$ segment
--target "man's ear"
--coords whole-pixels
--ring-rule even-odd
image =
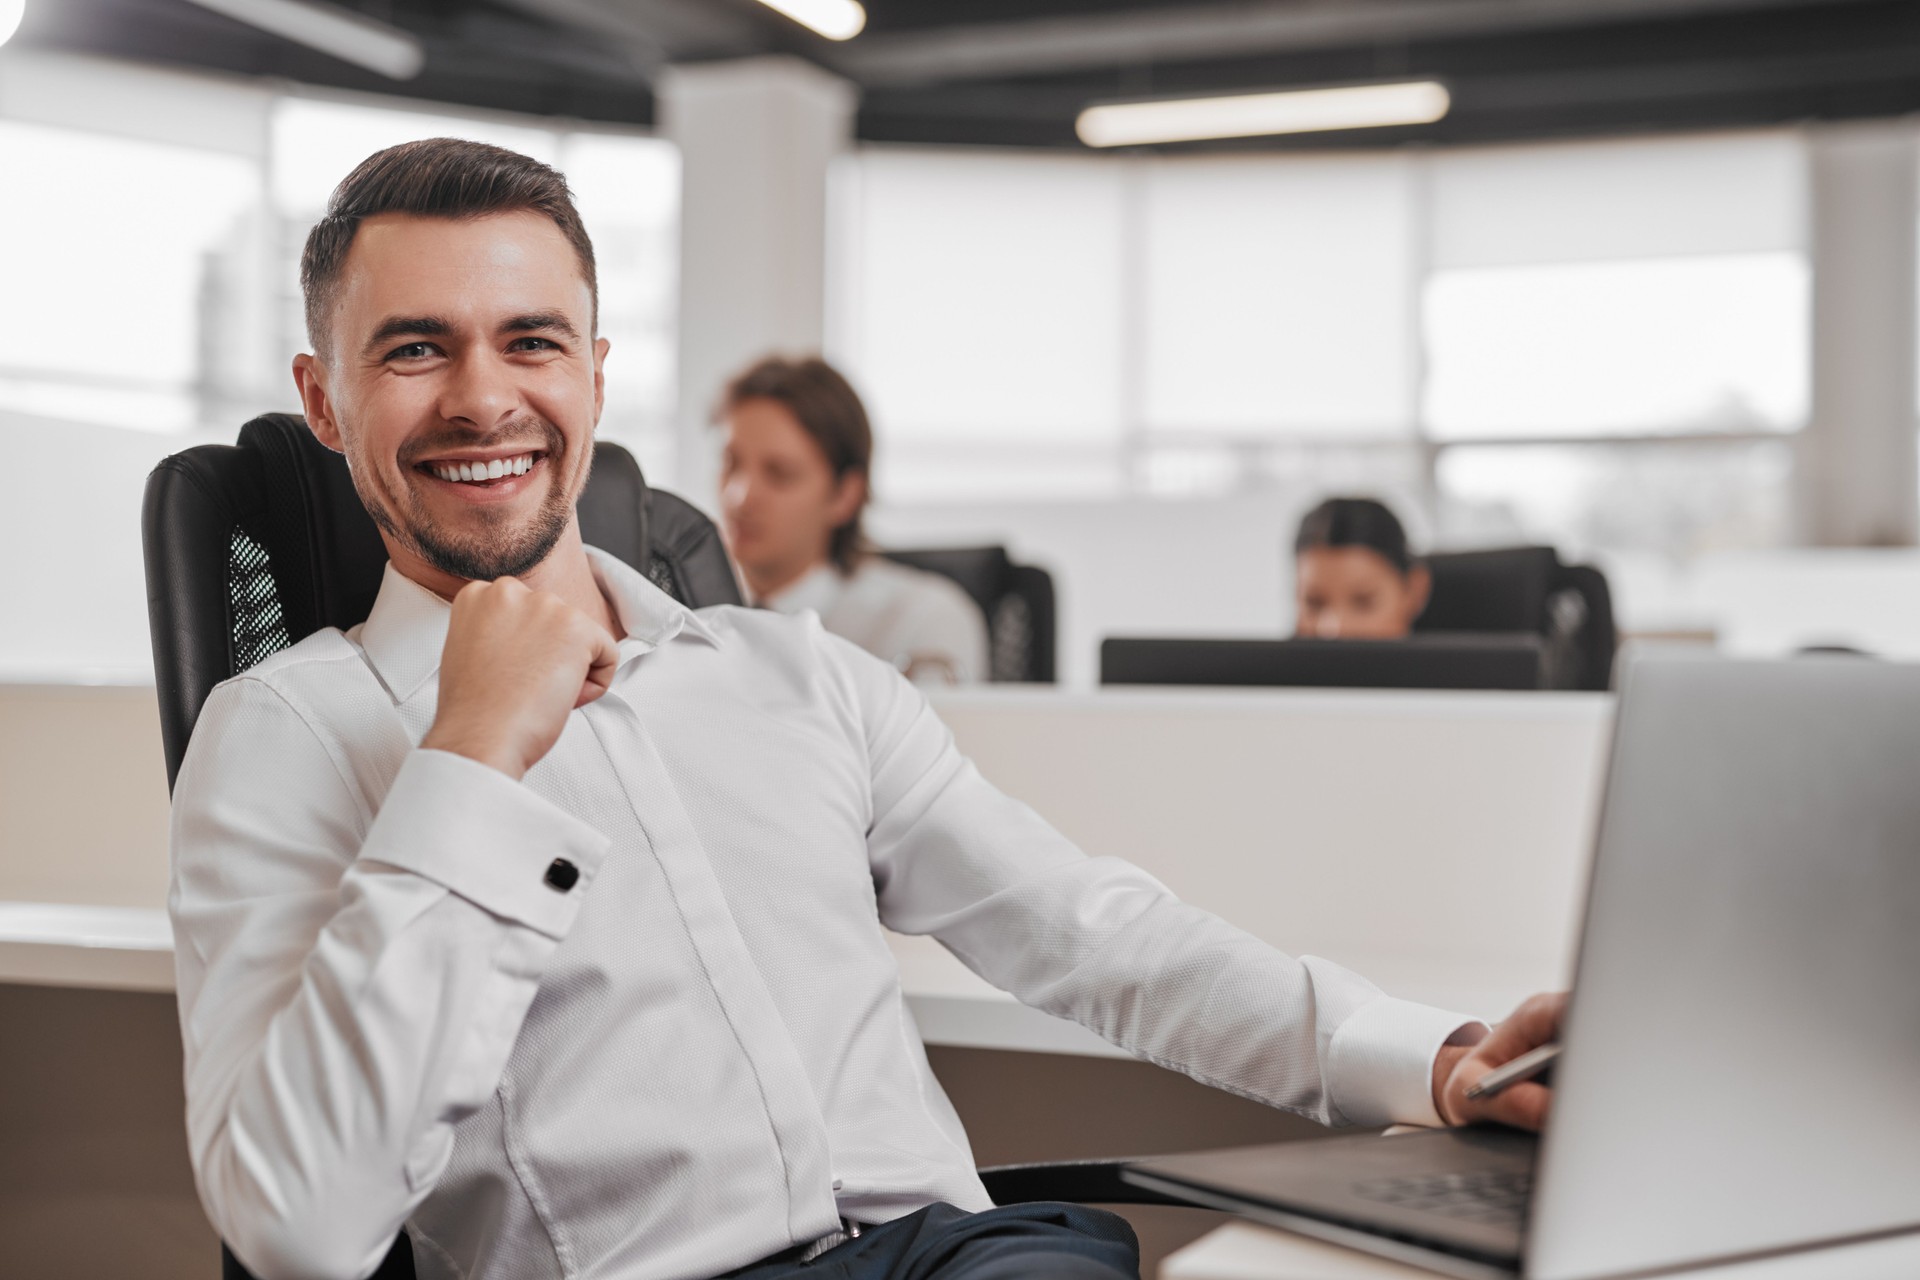
[[[345,453],[344,440],[325,384],[326,370],[315,355],[304,353],[294,356],[292,372],[302,403],[304,415],[309,428],[321,443],[336,452]]]
[[[837,529],[852,521],[865,505],[868,497],[868,485],[866,472],[855,470],[843,474],[837,482],[830,510],[830,519],[833,527]]]
[[[593,347],[594,389],[594,423],[597,428],[604,408],[604,362],[610,349],[610,341],[604,337],[596,338]]]

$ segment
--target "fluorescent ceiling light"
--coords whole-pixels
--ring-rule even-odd
[[[406,31],[336,7],[299,0],[191,0],[202,7],[397,80],[413,79],[424,68],[425,56],[421,41]]]
[[[1432,123],[1446,116],[1451,100],[1445,87],[1433,80],[1201,98],[1098,105],[1083,110],[1076,123],[1077,136],[1090,147],[1107,147]]]
[[[837,41],[849,39],[861,32],[866,24],[866,13],[862,5],[854,0],[760,0],[766,5],[826,38]]]
[[[0,45],[4,45],[18,29],[24,16],[25,0],[0,0]]]

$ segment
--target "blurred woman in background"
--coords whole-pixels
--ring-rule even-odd
[[[1387,506],[1371,498],[1339,497],[1323,501],[1303,517],[1295,542],[1296,636],[1303,638],[1404,639],[1428,602],[1431,584],[1428,570],[1411,554],[1403,525]]]

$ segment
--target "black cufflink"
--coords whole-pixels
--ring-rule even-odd
[[[556,858],[547,869],[544,876],[544,883],[555,890],[563,893],[571,890],[579,880],[580,872],[576,865],[564,858]]]

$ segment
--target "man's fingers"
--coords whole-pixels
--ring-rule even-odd
[[[1476,1104],[1486,1119],[1526,1130],[1539,1131],[1544,1127],[1552,1099],[1552,1089],[1537,1082],[1525,1082],[1511,1087],[1490,1099],[1479,1100]]]
[[[1565,992],[1531,997],[1520,1005],[1510,1017],[1496,1026],[1488,1037],[1475,1047],[1472,1057],[1491,1066],[1498,1066],[1540,1046],[1557,1040],[1568,997]]]
[[[618,646],[610,634],[597,625],[591,625],[592,652],[584,682],[574,704],[575,710],[596,700],[608,691],[619,662]]]

